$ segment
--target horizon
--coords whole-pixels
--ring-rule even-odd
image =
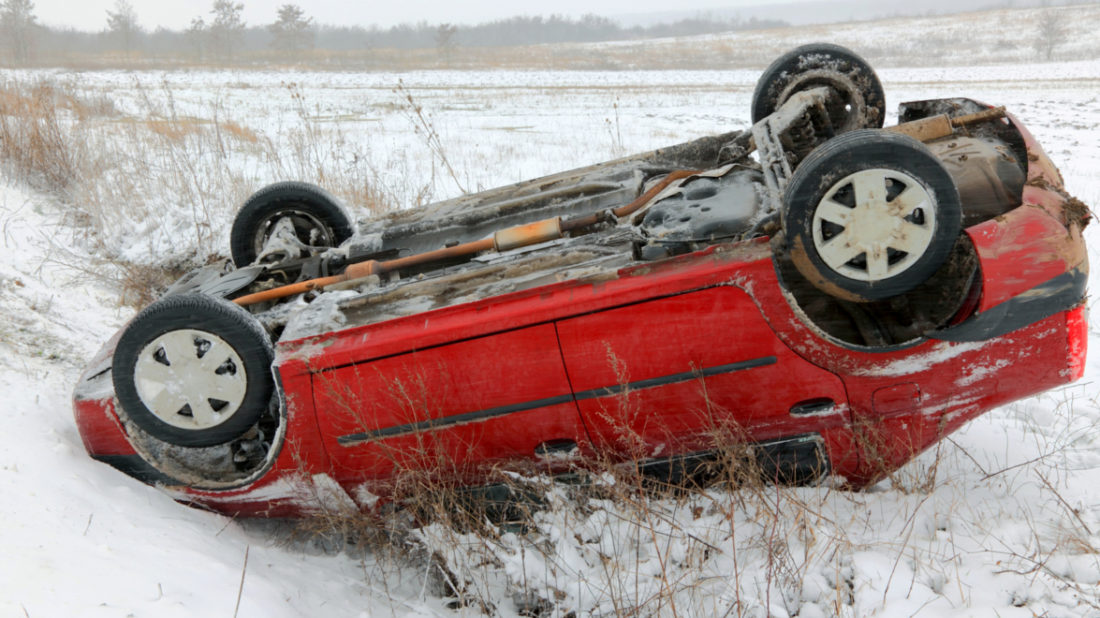
[[[288,4],[298,4],[318,26],[354,26],[387,28],[404,25],[452,23],[461,27],[514,18],[559,15],[573,20],[590,14],[611,19],[651,12],[668,12],[668,4],[662,0],[560,0],[553,11],[544,11],[544,5],[531,4],[531,10],[526,10],[526,3],[502,5],[492,0],[470,0],[460,6],[435,0],[415,0],[411,2],[367,7],[362,5],[349,7],[337,0],[319,0],[308,4],[280,0],[242,0],[243,8],[241,15],[246,27],[261,27],[276,21],[278,7]],[[69,0],[35,0],[33,9],[39,24],[52,28],[97,32],[107,29],[107,13],[115,9],[116,0],[91,0],[74,7]],[[196,16],[209,20],[213,2],[200,9],[193,3],[183,0],[130,0],[139,26],[147,32],[162,28],[170,30],[185,30]],[[742,9],[776,5],[758,0],[688,0],[678,10],[705,14],[717,10]]]

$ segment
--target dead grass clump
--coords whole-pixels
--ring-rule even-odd
[[[85,121],[95,118],[107,118],[117,116],[119,113],[111,99],[105,96],[89,98],[77,96],[72,92],[64,88],[60,88],[61,101],[64,106],[73,113],[77,120]]]
[[[203,129],[203,122],[194,118],[151,118],[144,121],[145,126],[154,134],[174,142],[181,142],[187,138],[201,133]]]
[[[803,582],[812,578],[841,613],[852,603],[850,587],[841,576],[830,584],[821,573],[844,571],[841,563],[848,554],[818,528],[823,516],[798,491],[772,485],[781,464],[746,442],[740,429],[723,426],[714,429],[715,445],[707,457],[659,465],[626,457],[577,459],[568,468],[549,473],[535,462],[527,469],[470,469],[426,432],[416,453],[393,452],[393,482],[371,485],[390,497],[392,506],[364,514],[327,512],[304,523],[303,532],[336,536],[369,544],[372,554],[394,560],[392,569],[413,568],[427,576],[426,585],[452,609],[467,609],[490,615],[512,611],[529,616],[602,615],[756,615],[762,608],[785,607],[793,615],[801,602]],[[621,444],[641,444],[641,437],[624,438]]]
[[[115,263],[119,270],[118,284],[121,294],[120,304],[141,309],[159,298],[170,285],[180,279],[191,267],[186,264],[145,264],[119,261]]]
[[[378,170],[361,144],[347,134],[339,120],[329,118],[307,100],[298,83],[288,83],[283,86],[298,121],[272,134],[261,134],[235,122],[219,119],[217,123],[219,132],[232,138],[263,160],[267,169],[265,176],[274,179],[295,179],[319,185],[340,198],[356,212],[374,215],[395,209],[409,201],[405,199],[407,178],[393,170]]]
[[[290,87],[291,103],[298,111],[298,123],[280,124],[263,131],[238,117],[219,100],[206,112],[178,108],[170,82],[149,86],[135,75],[132,90],[137,109],[122,115],[104,96],[85,95],[79,84],[47,79],[28,81],[13,78],[0,82],[0,159],[11,177],[57,197],[67,221],[90,252],[116,263],[122,273],[120,290],[130,302],[142,302],[180,270],[226,257],[229,228],[238,207],[251,193],[270,182],[292,178],[317,184],[344,198],[354,212],[383,212],[404,201],[401,193],[408,190],[399,176],[386,184],[356,141],[348,138],[337,123],[319,121],[299,91]]]
[[[529,615],[702,615],[719,588],[749,588],[742,600],[728,599],[733,615],[742,615],[761,605],[796,603],[802,576],[808,564],[804,533],[788,529],[789,505],[784,505],[779,493],[773,501],[760,483],[725,490],[651,483],[645,475],[630,466],[580,472],[566,485],[544,476],[512,477],[512,495],[533,494],[539,498],[508,509],[508,513],[524,515],[503,525],[460,528],[442,519],[416,529],[410,538],[431,555],[446,578],[454,606],[484,607],[510,599],[519,613]],[[736,564],[738,554],[749,566],[742,571]]]
[[[419,103],[410,89],[409,90],[400,79],[394,92],[400,96],[403,104],[402,111],[411,123],[417,134],[421,135],[435,157],[459,190],[463,193],[468,192],[464,184],[459,178],[448,157],[447,151],[431,116]]]
[[[674,616],[861,615],[874,608],[959,606],[982,596],[955,585],[969,569],[985,569],[1011,590],[1017,607],[1049,607],[1051,599],[1043,589],[1071,590],[1087,599],[1093,585],[1071,569],[1094,574],[1095,522],[1060,485],[1057,468],[1038,470],[1032,482],[1024,467],[1054,459],[1050,454],[981,477],[982,465],[947,441],[869,492],[834,491],[841,479],[818,484],[811,464],[808,487],[788,487],[772,482],[791,476],[793,459],[753,438],[743,427],[721,420],[732,415],[707,403],[696,412],[713,426],[708,457],[659,462],[645,457],[660,429],[645,427],[648,436],[633,435],[628,426],[600,434],[601,447],[615,456],[579,458],[550,474],[545,468],[471,470],[461,464],[465,451],[448,442],[446,432],[424,432],[412,442],[419,450],[390,453],[396,480],[384,490],[399,506],[378,517],[358,515],[326,523],[321,529],[350,530],[355,538],[372,539],[374,556],[386,556],[390,568],[425,578],[424,587],[450,607],[490,615],[515,613],[530,616],[602,615]],[[990,523],[1004,520],[1003,504],[989,498],[990,491],[1013,493],[1022,490],[1031,493],[1016,521],[1028,527],[1009,526],[1002,532]],[[647,417],[637,398],[627,391],[606,402],[607,423],[617,418],[627,424]],[[906,446],[867,432],[856,439],[874,440],[867,457],[884,463],[907,452]],[[411,413],[432,409],[429,394],[411,384],[396,386]],[[1095,433],[1095,425],[1082,424],[1061,439],[1075,442]],[[348,399],[349,414],[369,408]],[[960,460],[976,472],[970,476],[956,468]],[[626,368],[609,354],[626,384]]]
[[[702,379],[699,419],[711,428],[708,450],[696,456],[662,459],[649,454],[664,433],[639,421],[650,417],[628,385],[628,369],[609,351],[608,358],[623,385],[620,395],[607,400],[603,421],[611,430],[600,435],[605,456],[584,455],[580,450],[563,459],[533,461],[525,468],[500,469],[478,461],[479,444],[460,443],[450,431],[424,431],[362,445],[360,464],[391,480],[369,483],[371,493],[386,496],[391,506],[385,516],[341,515],[330,511],[306,524],[308,530],[383,543],[371,551],[396,559],[395,568],[414,563],[451,609],[467,608],[490,615],[511,610],[527,616],[604,615],[758,615],[761,609],[779,607],[791,615],[799,612],[805,580],[815,581],[814,602],[835,602],[839,613],[852,603],[851,588],[844,577],[827,578],[823,573],[841,573],[849,550],[839,548],[839,537],[814,502],[830,490],[812,487],[806,495],[773,483],[796,475],[783,450],[752,442],[749,433],[708,400]],[[433,417],[439,403],[418,375],[388,381],[368,370],[353,375],[372,384],[387,383],[366,401],[357,398],[348,373],[326,386],[326,406],[336,406],[367,434],[378,424],[371,411],[378,405],[411,425]],[[819,469],[799,480],[814,482],[825,473],[825,460]]]
[[[222,121],[219,126],[220,130],[232,138],[243,143],[256,144],[261,141],[259,134],[247,127],[232,121]]]
[[[45,81],[22,85],[10,81],[0,85],[0,156],[14,169],[16,176],[40,190],[66,196],[82,173],[83,153],[75,141],[71,129],[72,122],[71,107],[73,98],[63,95],[55,85]]]

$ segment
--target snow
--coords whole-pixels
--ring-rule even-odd
[[[486,538],[435,524],[415,532],[408,541],[420,549],[402,556],[371,548],[337,551],[290,534],[287,525],[237,521],[187,507],[87,456],[73,422],[70,398],[78,373],[133,311],[119,306],[115,268],[97,258],[97,250],[152,262],[190,215],[169,210],[138,233],[130,227],[97,244],[67,220],[65,204],[9,179],[0,186],[0,389],[5,432],[0,448],[0,616],[317,616],[479,615],[479,603],[453,608],[422,555],[433,550],[474,598],[490,602],[496,615],[513,616],[542,599],[555,599],[557,615],[614,614],[636,606],[641,615],[852,616],[1100,616],[1100,311],[1092,310],[1089,359],[1081,382],[983,415],[869,492],[853,493],[832,487],[767,488],[732,494],[717,490],[679,499],[573,501],[564,488],[550,490],[551,505],[528,531]],[[399,76],[431,114],[468,188],[493,186],[746,124],[754,71],[591,73],[560,72],[416,73]],[[123,113],[143,114],[139,98],[173,95],[179,113],[208,118],[213,100],[261,134],[276,135],[296,114],[282,84],[293,80],[323,116],[347,118],[345,147],[412,183],[431,182],[435,199],[456,193],[408,119],[393,110],[395,74],[208,73],[54,73],[83,92],[110,96]],[[891,108],[900,100],[962,95],[1006,105],[1030,128],[1061,168],[1069,191],[1091,205],[1100,204],[1100,113],[1096,84],[1100,60],[1065,63],[882,70]],[[1100,255],[1100,224],[1085,230],[1092,255]],[[226,203],[211,216],[224,229],[235,206]],[[981,380],[988,368],[977,368],[963,380]],[[268,170],[249,175],[258,188]]]
[[[1005,2],[1006,8],[920,18],[901,18],[861,21],[858,14],[837,15],[838,20],[849,19],[848,23],[723,33],[703,36],[642,41],[624,41],[576,46],[581,50],[603,52],[602,65],[629,68],[663,59],[671,66],[712,65],[733,60],[743,65],[764,67],[780,54],[799,45],[826,41],[854,49],[872,61],[875,67],[913,67],[1012,64],[1029,61],[1045,54],[1044,41],[1053,42],[1050,59],[1062,62],[1098,56],[1100,48],[1094,35],[1100,16],[1100,8],[1093,2],[1072,6],[1016,8]],[[1053,18],[1054,29],[1043,28],[1049,18]],[[1096,77],[1096,72],[1081,77]]]

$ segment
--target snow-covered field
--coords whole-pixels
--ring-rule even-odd
[[[86,164],[102,176],[77,182],[64,198],[34,190],[9,173],[0,185],[0,382],[4,432],[0,446],[0,616],[300,616],[517,615],[543,606],[543,615],[594,614],[777,616],[1099,616],[1100,595],[1100,354],[1092,354],[1079,384],[1002,408],[978,419],[903,470],[898,477],[859,494],[822,487],[728,494],[721,491],[636,505],[608,503],[581,510],[563,501],[524,536],[472,537],[434,526],[413,535],[418,548],[438,552],[475,602],[451,607],[418,551],[399,556],[371,550],[320,552],[315,545],[288,540],[283,528],[236,521],[188,508],[86,456],[73,423],[69,398],[80,367],[134,310],[119,306],[103,255],[144,265],[164,258],[199,259],[227,249],[227,228],[237,203],[264,182],[322,173],[375,184],[382,204],[401,206],[457,195],[746,125],[755,72],[439,72],[384,74],[249,72],[75,73],[49,72],[0,74],[21,84],[47,77],[84,100],[111,102],[81,129]],[[1062,169],[1069,192],[1095,207],[1100,201],[1100,59],[1068,63],[881,70],[890,108],[904,100],[960,95],[1005,105],[1026,123]],[[1100,254],[1100,224],[1085,231],[1094,257]],[[1100,351],[1100,311],[1094,311],[1089,343]],[[197,133],[156,132],[165,122]]]
[[[1002,2],[1002,8],[968,13],[860,21],[865,17],[855,11],[836,14],[838,23],[724,33],[703,36],[577,45],[578,52],[604,51],[603,65],[611,68],[715,66],[736,62],[743,66],[764,66],[779,54],[800,44],[828,41],[858,50],[878,67],[925,67],[1027,62],[1046,59],[1049,43],[1050,61],[1064,61],[1097,56],[1100,52],[1100,44],[1095,35],[1100,18],[1100,7],[1095,2],[1081,1],[1072,6],[1017,8]]]

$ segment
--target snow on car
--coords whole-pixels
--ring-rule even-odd
[[[1089,210],[1064,192],[1059,172],[1025,128],[1006,110],[959,98],[904,103],[896,126],[883,129],[885,98],[876,74],[860,57],[841,47],[815,43],[781,56],[763,73],[753,94],[753,127],[354,223],[336,198],[316,186],[291,181],[262,188],[241,207],[231,233],[232,266],[195,270],[132,320],[91,362],[74,393],[77,423],[89,454],[133,476],[171,489],[179,499],[231,514],[280,516],[307,513],[323,498],[366,509],[396,494],[407,473],[425,473],[473,488],[489,487],[500,468],[567,474],[594,461],[631,462],[650,474],[674,481],[697,476],[731,443],[741,444],[766,478],[807,484],[833,474],[856,486],[873,483],[976,416],[998,405],[1075,381],[1083,371],[1087,335],[1084,296],[1088,262],[1081,234]]]

